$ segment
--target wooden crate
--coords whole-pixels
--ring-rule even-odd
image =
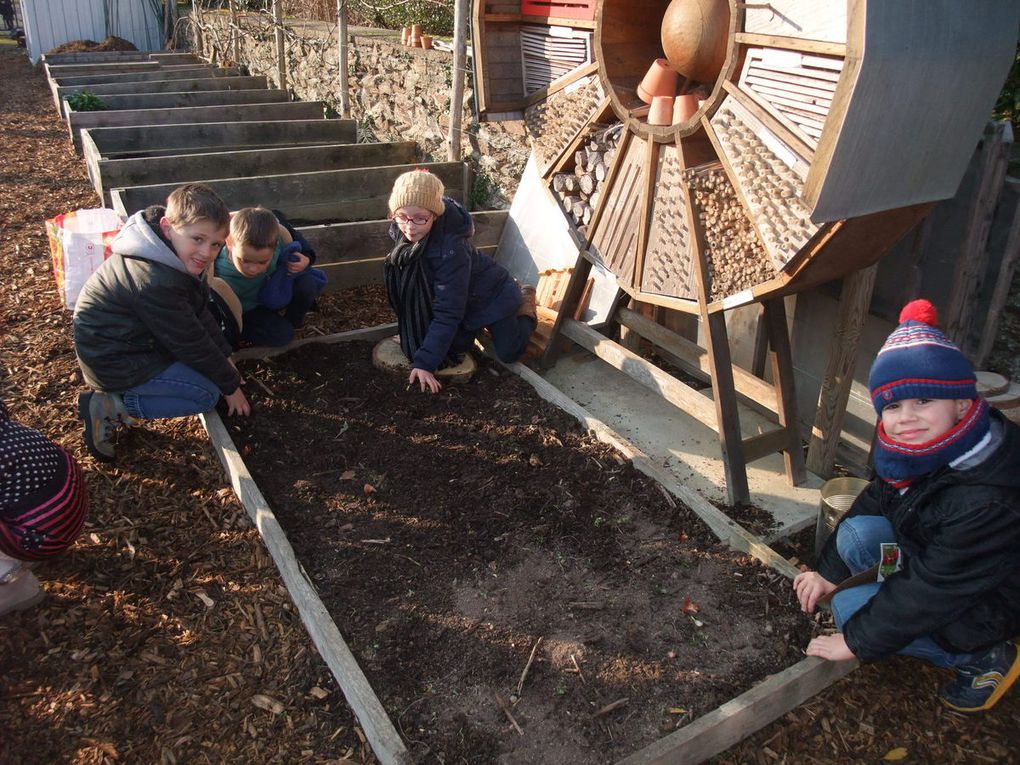
[[[596,0],[521,0],[521,14],[536,16],[589,20],[594,20],[596,8]]]
[[[540,273],[536,293],[536,310],[538,321],[536,328],[530,339],[522,361],[526,362],[542,356],[550,341],[559,310],[573,269],[551,269]],[[577,320],[581,320],[587,308],[594,283],[594,279],[588,279],[573,316]]]

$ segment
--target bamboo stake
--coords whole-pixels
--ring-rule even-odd
[[[349,70],[349,45],[347,7],[347,0],[337,0],[339,76],[338,85],[339,90],[341,119],[350,119]]]
[[[466,45],[468,0],[455,0],[455,19],[453,49],[453,73],[451,89],[450,107],[449,152],[448,157],[450,161],[461,161],[461,124],[462,120],[466,59]]]
[[[285,43],[283,23],[283,0],[273,0],[272,6],[274,19],[275,35],[277,57],[278,79],[278,87],[283,90],[287,90],[287,71],[285,53]]]

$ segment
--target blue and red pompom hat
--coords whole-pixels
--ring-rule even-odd
[[[916,300],[907,304],[900,313],[898,326],[890,335],[880,350],[870,372],[869,381],[872,402],[879,415],[885,406],[896,401],[919,398],[936,399],[973,399],[977,397],[976,379],[972,366],[956,345],[952,343],[938,327],[938,316],[934,307],[928,300]]]

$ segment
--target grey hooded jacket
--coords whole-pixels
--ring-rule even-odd
[[[77,300],[74,315],[75,349],[86,381],[92,389],[108,392],[121,392],[145,382],[175,362],[180,362],[209,378],[226,396],[236,391],[240,383],[239,374],[228,361],[231,349],[209,310],[208,286],[205,281],[189,274],[180,259],[147,221],[163,211],[150,209],[131,216],[113,243],[114,253],[87,281]]]

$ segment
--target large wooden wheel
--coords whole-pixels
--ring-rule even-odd
[[[976,18],[952,2],[852,4],[790,0],[765,4],[715,0],[602,0],[595,13],[593,69],[586,84],[558,106],[552,100],[537,107],[543,120],[567,116],[583,123],[569,144],[545,148],[542,172],[585,238],[590,256],[615,274],[622,289],[638,300],[692,312],[713,312],[794,292],[846,275],[873,263],[924,214],[932,201],[953,195],[1000,82],[995,73],[1009,62],[1013,50],[1016,12],[1007,2],[983,4]],[[698,94],[694,114],[672,125],[650,125],[636,86],[664,49],[679,61],[681,94]],[[932,135],[931,115],[939,115],[939,135]],[[571,173],[582,180],[580,190],[568,179]]]
[[[575,225],[581,251],[550,337],[561,333],[658,392],[718,433],[731,505],[749,499],[745,462],[780,451],[792,483],[806,476],[793,388],[793,366],[783,297],[870,266],[926,213],[934,202],[954,195],[1014,55],[1018,10],[1015,0],[962,4],[955,0],[860,1],[772,0],[768,3],[706,0],[543,0],[526,6],[575,15],[557,20],[527,14],[524,3],[476,1],[475,42],[481,59],[476,87],[483,112],[526,117],[540,174]],[[616,311],[616,321],[708,374],[713,388],[712,401],[571,318],[592,263],[612,271],[620,288],[636,300],[699,315],[704,332],[706,355],[631,309]],[[771,385],[731,364],[724,310],[760,302],[772,373]],[[553,27],[562,24],[591,37],[593,60],[529,94],[528,73],[554,64],[578,38]],[[645,72],[666,55],[680,82],[668,92],[683,102],[670,120],[644,101],[654,90]],[[744,438],[737,413],[737,396],[774,412],[777,429]],[[558,344],[550,343],[541,362],[554,362]],[[506,66],[516,52],[522,66]]]

